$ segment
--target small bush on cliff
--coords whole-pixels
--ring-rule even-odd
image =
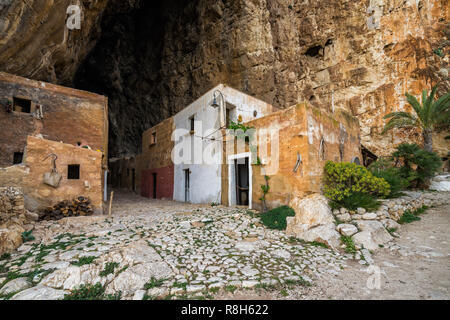
[[[273,209],[261,214],[261,222],[267,227],[271,229],[285,230],[287,226],[286,218],[289,216],[295,216],[295,211],[288,206],[280,206],[280,207]]]
[[[356,194],[364,194],[369,195],[375,198],[379,196],[383,197],[388,195],[390,192],[390,186],[383,178],[379,178],[375,176],[363,166],[352,163],[337,163],[329,161],[325,164],[324,187],[323,189],[325,196],[335,203],[340,203],[349,197]]]
[[[385,198],[394,198],[398,197],[402,195],[401,191],[405,189],[410,185],[407,179],[403,178],[400,172],[399,168],[395,168],[391,160],[385,159],[380,159],[369,166],[369,170],[371,171],[373,175],[379,178],[382,178],[388,182],[390,186],[390,193]]]
[[[408,144],[404,143],[399,145],[396,151],[392,154],[396,164],[401,164],[399,171],[401,177],[408,180],[410,188],[425,188],[427,185],[430,178],[440,169],[442,162],[438,155],[434,152],[430,152],[420,148],[417,144]]]

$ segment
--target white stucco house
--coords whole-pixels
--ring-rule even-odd
[[[173,116],[174,124],[174,131],[171,139],[175,141],[175,146],[172,152],[172,160],[174,164],[174,186],[173,199],[177,201],[196,203],[221,203],[222,181],[222,129],[225,129],[230,121],[239,121],[243,123],[263,117],[273,112],[273,106],[225,85],[219,84],[182,110]],[[241,158],[246,159],[242,164],[248,168],[243,178],[251,181],[251,160],[248,154],[237,155],[231,155],[229,161]],[[234,165],[230,165],[227,174],[234,178]],[[251,200],[247,202],[251,209]],[[229,198],[234,199],[232,194]],[[252,194],[250,189],[249,196]],[[251,182],[248,187],[251,188]]]

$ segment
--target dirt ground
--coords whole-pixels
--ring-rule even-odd
[[[227,293],[217,296],[216,299],[345,299],[446,299],[450,299],[450,205],[428,209],[427,214],[421,215],[421,220],[403,225],[399,231],[400,237],[395,239],[391,246],[376,251],[372,256],[374,262],[372,267],[364,266],[353,260],[349,261],[344,271],[335,276],[330,274],[320,278],[312,287],[295,287],[282,292],[278,290],[268,291],[264,290],[248,291],[240,291],[233,294]],[[377,286],[377,274],[379,281],[379,286]]]

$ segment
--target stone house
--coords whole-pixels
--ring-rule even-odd
[[[220,203],[222,191],[222,164],[223,153],[221,141],[224,131],[231,121],[245,123],[260,118],[273,112],[273,106],[230,87],[220,84],[176,114],[173,118],[175,132],[173,136],[176,144],[173,151],[175,159],[174,172],[174,189],[173,200],[195,203]],[[225,102],[225,110],[212,107],[214,96],[217,91],[222,92]],[[220,104],[218,95],[215,101]]]
[[[167,198],[182,202],[201,203],[219,203],[230,206],[241,205],[262,209],[262,185],[266,185],[265,176],[269,176],[270,191],[266,196],[266,205],[270,207],[286,204],[293,198],[302,197],[310,193],[320,192],[323,167],[327,160],[340,161],[361,161],[359,126],[357,119],[343,111],[337,111],[331,114],[303,103],[281,110],[276,110],[272,106],[224,85],[219,85],[172,117],[149,129],[143,133],[142,153],[136,157],[136,182],[141,195],[152,198]],[[229,134],[235,131],[226,130],[231,121],[242,123],[244,127],[254,129],[256,140],[241,139]],[[217,89],[222,93],[226,103],[225,114],[220,114],[220,108],[212,108]]]
[[[338,110],[332,115],[325,111],[320,110],[305,103],[301,103],[286,109],[280,110],[261,118],[244,123],[248,127],[254,129],[258,137],[253,150],[248,142],[240,151],[237,146],[239,139],[232,136],[228,138],[232,144],[231,152],[227,152],[227,159],[223,159],[222,172],[222,196],[221,203],[229,206],[238,205],[244,205],[250,208],[263,209],[262,197],[264,196],[262,186],[269,185],[269,191],[265,196],[265,201],[268,208],[272,208],[282,205],[288,205],[293,198],[302,198],[311,193],[321,193],[323,170],[326,161],[330,160],[338,162],[355,162],[360,163],[361,159],[359,128],[358,120],[344,111]],[[265,176],[269,178],[267,182]]]
[[[108,133],[108,104],[107,97],[87,92],[24,78],[0,72],[0,147],[0,186],[14,186],[23,188],[26,208],[33,211],[39,207],[82,195],[90,198],[97,211],[101,211],[103,204],[102,199],[105,173],[107,169]],[[62,176],[59,184],[56,188],[44,183],[43,174],[52,170],[54,157],[57,172]]]
[[[182,202],[201,203],[220,203],[222,190],[222,151],[221,139],[227,125],[232,122],[245,122],[262,117],[271,113],[274,109],[271,105],[220,83],[201,97],[176,114],[144,132],[142,140],[142,153],[136,157],[136,182],[141,195],[152,198],[167,198]],[[225,99],[224,110],[212,106],[213,101],[220,99],[219,91]]]

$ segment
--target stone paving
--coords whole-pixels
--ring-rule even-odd
[[[286,235],[284,231],[270,230],[263,226],[255,212],[242,208],[230,208],[222,206],[195,205],[143,198],[129,193],[118,193],[113,208],[113,215],[69,218],[58,221],[45,221],[37,223],[33,232],[36,240],[24,244],[14,253],[0,257],[0,299],[61,299],[69,297],[83,285],[99,285],[104,292],[102,299],[209,299],[226,294],[259,288],[279,293],[278,298],[286,297],[286,292],[301,292],[300,287],[310,290],[320,283],[354,272],[355,259],[362,265],[373,265],[372,251],[364,249],[351,254],[336,252],[317,243],[307,243]],[[412,245],[421,239],[409,234],[402,242],[394,239],[382,246],[385,250],[401,257],[413,257],[418,255],[427,259],[445,258],[445,253],[424,245]],[[448,193],[432,193],[429,197],[449,201]]]
[[[0,296],[4,299],[61,299],[82,284],[101,284],[109,298],[136,299],[210,297],[219,290],[232,291],[236,288],[273,287],[287,285],[309,285],[324,273],[337,274],[343,270],[350,256],[340,254],[315,243],[305,243],[287,236],[282,232],[265,228],[254,213],[245,209],[205,205],[189,205],[168,201],[151,200],[132,195],[119,197],[111,217],[96,216],[71,218],[55,221],[38,223],[33,233],[37,239],[21,246],[18,251],[0,261]]]

